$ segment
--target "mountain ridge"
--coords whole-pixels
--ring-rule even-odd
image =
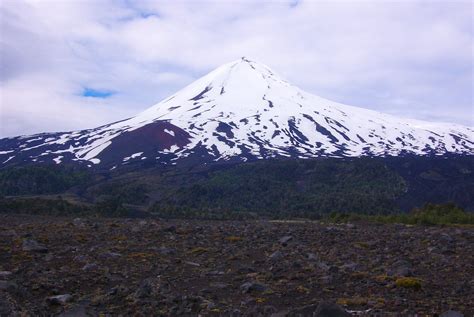
[[[0,139],[0,166],[5,166],[39,162],[84,164],[90,166],[97,165],[111,169],[134,162],[144,161],[167,165],[175,165],[178,161],[189,160],[204,163],[233,160],[240,161],[274,158],[353,157],[366,156],[397,156],[409,154],[421,155],[474,154],[474,128],[455,124],[437,123],[401,118],[375,111],[341,104],[308,93],[282,79],[266,65],[243,58],[223,65],[164,100],[133,117],[93,129],[60,133],[48,133]]]

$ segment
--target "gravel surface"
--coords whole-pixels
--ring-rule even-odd
[[[467,227],[430,227],[395,225],[355,224],[334,225],[303,221],[283,222],[254,221],[250,222],[222,221],[165,221],[153,219],[86,219],[0,216],[0,315],[46,315],[77,316],[93,315],[194,316],[220,315],[231,316],[395,316],[450,314],[445,316],[474,316],[474,229]]]

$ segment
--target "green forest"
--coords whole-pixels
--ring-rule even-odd
[[[452,203],[460,207],[458,211],[473,210],[474,184],[473,159],[468,157],[454,157],[447,159],[440,157],[324,159],[298,160],[275,160],[180,167],[148,168],[137,166],[112,172],[48,165],[19,167],[0,170],[0,212],[61,215],[82,214],[119,217],[151,216],[165,218],[236,219],[281,219],[296,218],[341,220],[356,215],[363,215],[379,221],[397,221],[407,223],[431,222],[426,217],[439,217],[440,213],[430,211],[429,216],[405,218],[429,203],[436,205]]]

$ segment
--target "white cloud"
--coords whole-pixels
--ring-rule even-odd
[[[0,5],[0,66],[1,136],[45,131],[87,128],[130,116],[146,108],[223,63],[245,56],[264,62],[295,84],[311,92],[341,102],[421,119],[452,121],[473,125],[473,57],[472,2],[392,1],[301,1],[292,8],[289,2],[260,2],[146,1],[122,2],[109,0],[95,1],[21,1],[3,0]],[[117,92],[110,99],[85,98],[80,95],[84,87]]]

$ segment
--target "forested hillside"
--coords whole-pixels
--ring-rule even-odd
[[[114,171],[103,171],[46,165],[12,168],[0,170],[0,192],[4,197],[1,207],[3,212],[24,212],[25,204],[11,201],[30,199],[25,206],[41,203],[42,208],[31,207],[30,211],[47,212],[45,198],[57,207],[56,199],[59,194],[67,203],[60,203],[61,210],[72,213],[90,211],[98,214],[119,215],[147,214],[168,218],[243,218],[254,217],[287,218],[296,217],[317,218],[329,213],[387,214],[407,211],[428,203],[453,203],[468,210],[474,210],[474,159],[470,157],[455,156],[449,157],[419,157],[410,156],[394,158],[320,159],[294,160],[271,160],[234,164],[217,164],[181,167],[148,167],[138,164]],[[32,196],[43,200],[31,200]],[[83,204],[89,207],[76,208]]]

